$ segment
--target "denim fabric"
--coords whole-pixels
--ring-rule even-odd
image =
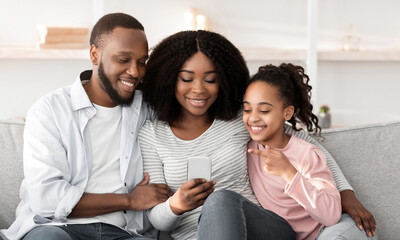
[[[115,240],[119,239],[136,240],[148,240],[152,238],[148,238],[139,236],[134,236],[120,228],[112,225],[101,223],[94,223],[90,224],[71,224],[64,226],[42,226],[35,228],[28,233],[22,240],[55,240],[53,239],[62,240],[102,240]]]
[[[278,239],[283,240],[295,239],[295,234],[288,222],[273,212],[266,210],[250,201],[241,195],[231,191],[225,190],[221,190],[213,193],[209,196],[204,204],[199,220],[198,229],[198,240],[213,239],[223,240],[264,239]]]
[[[316,239],[319,240],[351,240],[355,239],[360,240],[378,240],[378,233],[375,229],[376,236],[372,237],[367,237],[365,230],[359,230],[354,221],[348,214],[342,214],[341,218],[338,223],[332,226],[322,228]]]

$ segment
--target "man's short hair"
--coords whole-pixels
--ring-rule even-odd
[[[121,13],[111,13],[101,17],[98,21],[94,26],[91,33],[90,40],[90,45],[94,45],[98,48],[101,48],[105,42],[108,35],[112,33],[113,30],[117,27],[132,29],[136,29],[144,31],[143,25],[135,18],[127,14]]]

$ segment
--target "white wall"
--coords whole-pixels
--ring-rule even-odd
[[[70,84],[74,81],[82,69],[87,69],[91,66],[89,61],[81,60],[66,61],[60,60],[6,60],[0,59],[0,71],[1,75],[0,82],[0,119],[19,118],[23,118],[26,114],[26,112],[35,101],[45,94],[51,91]]]
[[[251,47],[306,48],[307,40],[306,32],[307,26],[307,0],[250,0],[246,1],[218,0],[149,0],[145,1],[125,0],[103,0],[103,13],[120,11],[131,14],[140,20],[145,27],[150,46],[176,31],[183,30],[184,12],[191,7],[196,7],[199,13],[207,15],[211,23],[211,29],[224,35],[240,48]],[[328,104],[331,108],[333,116],[333,125],[341,126],[383,121],[400,120],[399,96],[394,92],[400,85],[398,70],[400,66],[400,61],[388,62],[336,62],[320,61],[318,72],[318,98],[315,105]],[[362,37],[361,46],[366,49],[386,47],[400,48],[400,1],[394,0],[340,0],[330,1],[319,1],[319,27],[318,48],[338,48],[341,40],[348,26],[352,23]],[[29,106],[38,98],[47,92],[71,83],[80,71],[90,67],[90,62],[83,60],[16,60],[0,59],[0,119],[24,116]],[[36,24],[84,26],[91,28],[95,14],[92,0],[60,0],[56,1],[46,0],[0,0],[0,46],[36,46]],[[253,74],[258,66],[267,62],[249,62],[249,68]]]
[[[58,1],[46,0],[36,0],[32,1],[28,0],[0,0],[0,46],[36,46],[37,34],[36,24],[40,24],[54,26],[80,26],[87,27],[92,25],[92,0],[62,0]]]

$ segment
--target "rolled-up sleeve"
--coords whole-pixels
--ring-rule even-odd
[[[166,184],[166,181],[164,175],[163,163],[157,151],[154,147],[156,138],[154,132],[154,127],[151,121],[147,121],[144,127],[142,128],[139,136],[141,149],[144,163],[144,171],[149,173],[151,183],[162,183]],[[155,228],[162,231],[170,231],[174,229],[180,222],[182,216],[175,215],[170,208],[169,199],[164,202],[157,205],[151,209],[147,211],[147,215],[150,221]]]
[[[70,213],[83,194],[84,189],[70,184],[72,176],[67,157],[67,152],[63,146],[61,136],[54,119],[54,113],[46,102],[41,102],[41,104],[37,104],[28,112],[24,135],[23,161],[26,187],[26,200],[30,202],[31,208],[34,214],[44,217],[56,218],[56,220],[63,221]]]

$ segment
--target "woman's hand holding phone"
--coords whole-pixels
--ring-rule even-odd
[[[184,183],[179,188],[175,193],[169,200],[170,207],[174,214],[179,215],[203,205],[207,197],[214,191],[216,182],[214,181],[206,181],[206,179],[197,178],[191,179]]]

